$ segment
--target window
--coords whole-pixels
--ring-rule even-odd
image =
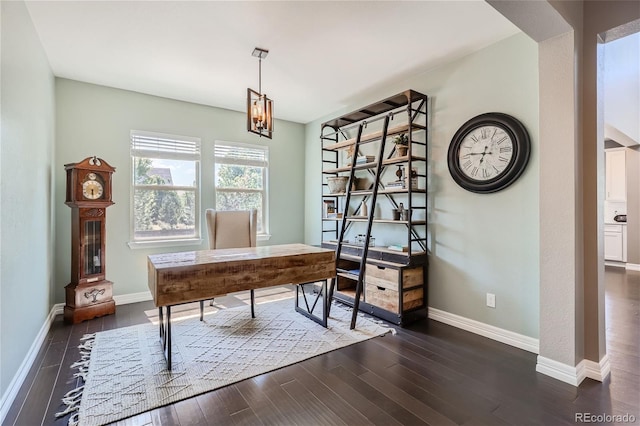
[[[254,208],[258,210],[258,221],[257,234],[263,238],[268,237],[268,225],[267,204],[268,184],[267,180],[268,172],[268,147],[231,142],[215,141],[214,166],[215,205],[217,210],[246,210]]]
[[[176,242],[180,240],[190,240],[199,239],[199,181],[200,139],[187,137],[136,131],[131,131],[132,182],[132,244],[163,241]]]

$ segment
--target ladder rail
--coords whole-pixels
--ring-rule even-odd
[[[351,198],[351,190],[353,182],[355,182],[355,168],[359,151],[361,138],[366,122],[363,122],[359,124],[355,147],[352,156],[349,177],[346,188],[346,194],[342,219],[338,236],[338,242],[336,246],[336,267],[340,261],[340,260],[344,236],[348,227],[347,224],[347,211],[349,207]],[[337,276],[331,280],[326,308],[328,316],[330,313],[331,303],[337,282]]]
[[[350,329],[355,329],[357,316],[359,309],[360,298],[362,294],[370,240],[378,192],[383,166],[382,158],[384,154],[385,145],[390,117],[387,113],[384,121],[382,133],[382,138],[379,147],[379,152],[377,158],[376,174],[373,191],[371,198],[371,206],[367,223],[367,228],[362,255],[360,261],[360,266],[356,289]],[[338,244],[342,244],[341,239]]]

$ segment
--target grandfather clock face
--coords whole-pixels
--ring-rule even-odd
[[[82,183],[82,197],[88,200],[95,200],[103,198],[104,193],[103,178],[93,172],[90,172],[85,175],[85,179]]]

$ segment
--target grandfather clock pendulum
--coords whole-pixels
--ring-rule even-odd
[[[112,289],[113,283],[105,279],[106,265],[105,246],[106,208],[113,204],[112,197],[112,175],[116,170],[106,162],[94,156],[77,163],[66,164],[66,204],[72,209],[71,238],[71,282],[65,287],[66,303],[64,310],[64,319],[66,323],[75,323],[101,316],[115,313],[115,303],[112,297]]]

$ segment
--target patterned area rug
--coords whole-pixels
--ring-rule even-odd
[[[358,317],[356,330],[348,330],[352,312],[339,305],[333,305],[327,329],[293,311],[293,298],[257,305],[255,320],[251,318],[247,307],[224,309],[207,316],[202,323],[194,317],[172,323],[173,370],[168,372],[159,340],[158,324],[148,324],[101,332],[88,336],[84,345],[86,360],[76,365],[85,381],[84,387],[68,394],[64,402],[69,405],[66,414],[78,410],[70,419],[69,424],[100,425],[119,420],[249,378],[343,347],[391,332],[390,328],[378,324],[367,318]]]

